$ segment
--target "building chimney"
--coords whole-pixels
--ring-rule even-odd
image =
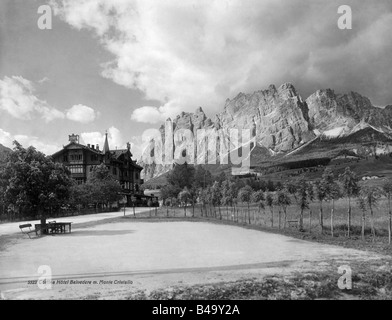
[[[97,144],[96,146],[96,150],[100,151],[99,150],[99,145]]]
[[[93,144],[91,147],[94,151],[95,149],[94,145]]]
[[[71,134],[73,135],[69,135],[69,142],[72,143],[79,143],[79,135]]]
[[[89,144],[86,145],[88,146],[86,147],[91,148],[91,145]]]

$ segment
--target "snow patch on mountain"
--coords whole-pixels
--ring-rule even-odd
[[[344,135],[347,129],[346,127],[337,127],[323,132],[323,135],[328,138],[336,138],[341,136]]]

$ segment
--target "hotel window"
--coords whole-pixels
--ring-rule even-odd
[[[116,175],[117,175],[117,168],[113,167],[113,174]]]
[[[63,162],[68,162],[68,157],[69,156],[65,155],[63,157]]]
[[[70,155],[71,162],[72,161],[82,161],[83,159],[83,155],[81,154],[74,154]]]
[[[70,166],[69,169],[70,170],[72,174],[83,174],[84,172],[83,166]]]

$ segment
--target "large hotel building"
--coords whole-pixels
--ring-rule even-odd
[[[128,205],[137,198],[140,199],[145,197],[139,188],[143,182],[141,175],[142,167],[136,164],[136,161],[132,160],[131,148],[128,142],[127,149],[115,150],[110,150],[108,141],[107,132],[102,151],[98,145],[84,145],[79,142],[79,136],[74,134],[69,136],[69,143],[61,150],[52,155],[54,162],[62,163],[69,168],[74,179],[80,184],[85,183],[91,174],[94,167],[103,163],[105,164],[114,178],[118,180],[127,198]]]

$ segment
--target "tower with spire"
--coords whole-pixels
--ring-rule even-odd
[[[106,130],[105,136],[105,140],[104,144],[103,151],[102,151],[105,156],[110,150],[109,148],[108,137],[108,133]]]

